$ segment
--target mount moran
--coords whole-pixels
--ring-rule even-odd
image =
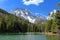
[[[11,13],[16,16],[22,19],[29,21],[31,23],[39,24],[40,23],[44,23],[46,21],[45,17],[42,16],[38,17],[34,15],[31,14],[28,10],[20,8],[13,10]]]

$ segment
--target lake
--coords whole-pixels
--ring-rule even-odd
[[[33,35],[28,34],[30,35],[24,34],[26,35],[20,34],[22,35],[0,35],[0,40],[60,40],[60,36],[51,36],[40,34],[41,35],[36,34],[38,35],[31,34]]]

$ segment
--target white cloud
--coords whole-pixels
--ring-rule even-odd
[[[25,5],[29,5],[33,4],[38,6],[40,4],[38,3],[43,3],[45,1],[43,0],[32,0],[26,1],[28,0],[23,0],[23,1]]]

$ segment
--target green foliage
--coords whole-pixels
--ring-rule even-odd
[[[49,32],[50,30],[51,32],[52,20],[47,20],[46,24],[45,27],[46,25],[45,31]]]
[[[57,12],[54,16],[54,12],[52,16],[54,19],[48,20],[47,20],[45,24],[34,24],[27,22],[29,21],[23,20],[22,19],[17,17],[17,16],[11,14],[1,9],[0,10],[0,33],[15,33],[24,32],[22,33],[29,32],[56,32],[58,28],[60,31],[60,11],[58,9]]]
[[[27,26],[28,22],[17,17],[1,9],[0,10],[0,33],[5,33],[9,32],[7,33],[12,32],[27,32],[28,24]]]
[[[30,23],[27,21],[26,20],[22,20],[22,19],[17,17],[17,16],[11,14],[1,9],[0,10],[0,33],[12,33],[16,32],[14,33],[25,32],[38,32],[42,31],[42,27],[43,29],[42,24],[40,28],[40,26],[37,26],[38,24],[37,25],[35,24]],[[41,29],[41,30],[40,31],[40,29]]]
[[[46,26],[45,29],[46,32],[58,32],[56,31],[60,30],[60,11],[58,9],[57,11],[54,15],[54,13],[52,14],[53,16],[52,15],[53,19],[49,20],[48,19],[45,25]]]

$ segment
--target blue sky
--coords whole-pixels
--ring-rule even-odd
[[[39,1],[35,0],[0,0],[0,8],[1,8],[9,12],[17,8],[21,8],[28,9],[33,15],[40,16],[41,15],[46,17],[47,16],[49,12],[53,11],[55,8],[57,10],[58,9],[57,4],[58,2],[59,4],[60,0],[37,0]]]

